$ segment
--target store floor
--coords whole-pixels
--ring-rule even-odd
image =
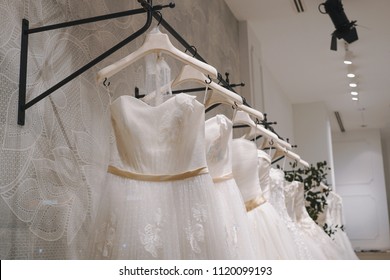
[[[362,260],[390,260],[390,251],[382,251],[380,252],[359,252],[357,253],[358,257]]]

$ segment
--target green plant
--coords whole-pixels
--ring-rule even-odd
[[[326,222],[323,226],[324,231],[328,234],[329,237],[333,237],[331,236],[333,235],[339,230],[344,231],[344,225],[328,225]]]

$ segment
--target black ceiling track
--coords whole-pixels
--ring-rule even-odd
[[[297,12],[300,13],[304,12],[304,10],[301,0],[294,0],[294,2]]]

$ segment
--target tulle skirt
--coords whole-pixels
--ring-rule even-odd
[[[298,226],[301,230],[303,234],[305,242],[307,245],[313,258],[319,260],[336,260],[345,259],[342,249],[338,247],[336,243],[324,232],[322,228],[317,225],[310,217],[306,217],[299,221],[296,221]]]
[[[296,248],[292,237],[290,233],[287,229],[284,223],[280,218],[273,207],[269,202],[266,202],[256,208],[248,212],[248,216],[252,225],[253,229],[256,235],[257,250],[262,251],[261,259],[278,260],[278,259],[283,260],[298,259]]]
[[[345,259],[352,260],[357,260],[359,259],[356,254],[349,239],[349,238],[346,233],[340,229],[338,230],[337,230],[333,238],[335,243],[343,250],[345,257]]]
[[[234,179],[224,181],[215,183],[215,188],[218,194],[222,199],[224,215],[223,216],[226,234],[226,246],[230,251],[230,255],[235,259],[258,259],[259,252],[255,252],[255,248],[253,245],[253,241],[254,235],[252,227],[250,225],[245,206],[241,193]]]
[[[224,224],[224,209],[222,200],[215,190],[211,177],[207,174],[200,175],[182,180],[163,182],[150,182],[128,179],[111,174],[107,174],[106,186],[91,233],[89,250],[91,259],[203,259],[232,259],[231,250],[226,243],[227,235]]]

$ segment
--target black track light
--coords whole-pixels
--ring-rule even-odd
[[[337,42],[336,38],[339,39],[344,39],[347,43],[351,43],[359,39],[358,38],[356,27],[356,21],[349,21],[344,11],[343,6],[341,0],[326,0],[325,2],[319,5],[319,11],[323,14],[328,14],[330,17],[336,29],[332,34],[331,46],[331,50],[337,51]],[[325,11],[322,10],[321,7],[324,7]]]

